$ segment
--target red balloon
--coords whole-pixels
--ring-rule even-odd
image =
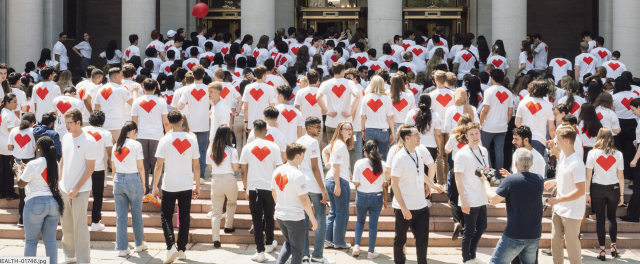
[[[199,3],[195,5],[192,11],[192,15],[196,17],[201,18],[205,17],[208,13],[209,12],[209,8],[207,4],[203,3]]]

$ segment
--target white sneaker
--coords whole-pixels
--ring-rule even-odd
[[[310,263],[321,263],[325,264],[328,263],[325,258],[319,258],[321,259],[315,258],[311,258],[310,261]]]
[[[273,252],[276,248],[278,244],[276,240],[273,240],[272,245],[267,245],[265,248],[265,252],[268,253],[269,253]]]
[[[146,242],[144,240],[142,244],[140,245],[142,246],[136,246],[134,252],[138,253],[143,251],[147,250],[148,247]]]
[[[107,186],[107,181],[105,178],[104,183],[104,188],[108,187]]]
[[[475,264],[474,260],[470,260],[463,263],[464,264]]]
[[[209,211],[207,214],[207,218],[212,218],[212,211]]]
[[[471,261],[476,264],[486,264],[487,262],[479,258],[475,258],[477,259],[472,259]]]
[[[126,256],[130,255],[130,250],[128,249],[124,250],[120,250],[118,256],[119,257],[128,257]]]
[[[200,178],[200,184],[205,184],[205,180],[202,178]]]
[[[334,248],[334,247],[333,243],[329,241],[325,241],[324,246],[325,249],[330,248]]]
[[[66,263],[76,263],[77,261],[76,257],[70,258],[65,256],[57,261],[61,264]]]
[[[186,259],[186,255],[184,251],[179,251],[179,253],[177,259],[180,260],[184,260]]]
[[[267,259],[266,258],[264,252],[258,252],[260,253],[255,253],[251,258],[252,261],[259,262],[261,263],[266,262]]]
[[[368,259],[373,259],[378,257],[379,255],[379,253],[374,251],[375,252],[368,252]]]
[[[360,252],[360,250],[359,245],[354,245],[352,253],[353,256],[359,256]]]
[[[166,259],[164,262],[165,264],[168,263],[173,263],[174,259],[175,260],[177,256],[178,258],[179,253],[177,250],[175,245],[173,245],[171,249],[167,252]]]
[[[340,246],[334,245],[334,248],[337,249],[347,249],[351,248],[351,245],[348,243],[344,244],[346,245]]]
[[[303,256],[302,261],[302,263],[310,263],[310,257],[308,256]]]
[[[102,223],[98,222],[99,223],[92,223],[91,226],[91,231],[98,232],[96,231],[101,231],[105,229],[105,227]]]

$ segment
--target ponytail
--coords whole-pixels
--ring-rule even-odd
[[[60,194],[58,186],[58,181],[59,177],[58,172],[59,170],[57,160],[57,151],[53,139],[48,136],[43,136],[38,139],[36,144],[38,148],[42,148],[43,155],[46,161],[47,169],[47,180],[49,188],[55,200],[58,204],[59,210],[60,215],[62,216],[64,211],[64,203]]]
[[[420,110],[418,112],[415,120],[418,131],[422,134],[426,134],[430,127],[432,119],[431,106],[431,98],[429,94],[424,93],[419,96],[419,103],[418,105]]]
[[[5,108],[7,103],[12,101],[17,96],[13,93],[5,93],[5,95],[3,99],[1,104],[0,105],[0,111]]]
[[[135,122],[131,121],[127,121],[123,127],[122,128],[118,139],[116,143],[116,148],[115,153],[116,151],[119,155],[127,138],[127,134],[131,131],[133,130],[137,130],[137,126]]]
[[[573,109],[574,103],[575,105],[575,100],[574,96],[577,91],[579,88],[580,84],[578,81],[574,80],[570,80],[567,85],[566,89],[566,93],[567,99],[565,103],[565,104],[569,110]]]
[[[19,126],[19,130],[23,130],[29,128],[31,125],[32,124],[36,122],[35,115],[32,113],[25,113],[22,118],[21,122]]]
[[[363,146],[364,152],[366,155],[369,161],[374,175],[378,175],[382,174],[383,171],[382,158],[380,154],[377,149],[377,143],[373,140],[367,140]]]

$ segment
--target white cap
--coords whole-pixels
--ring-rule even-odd
[[[169,30],[167,33],[167,37],[174,37],[177,32],[173,30]]]

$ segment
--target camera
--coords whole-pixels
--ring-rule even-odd
[[[490,183],[491,183],[495,182],[496,178],[497,172],[495,169],[491,168],[489,170],[485,170],[482,168],[477,168],[475,172],[475,175],[480,178],[484,175]]]

